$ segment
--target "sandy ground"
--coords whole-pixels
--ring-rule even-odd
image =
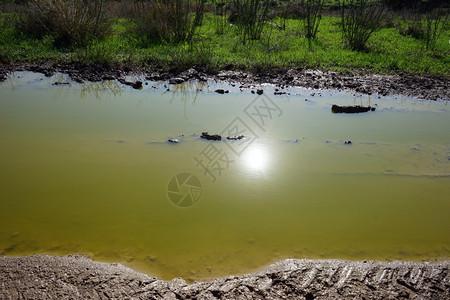
[[[450,278],[449,271],[450,261],[417,263],[398,261],[393,262],[329,260],[305,260],[289,259],[281,261],[253,274],[214,279],[210,281],[187,284],[181,279],[165,281],[136,272],[120,264],[97,262],[80,255],[62,256],[34,255],[23,257],[0,257],[0,299],[185,299],[360,299],[450,299]]]

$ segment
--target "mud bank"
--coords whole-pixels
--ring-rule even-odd
[[[133,85],[133,82],[126,81],[125,77],[129,75],[139,75],[150,81],[166,81],[177,84],[190,80],[196,80],[205,81],[209,80],[222,81],[239,84],[244,88],[249,88],[253,85],[258,85],[266,83],[273,84],[280,88],[277,94],[283,94],[283,87],[301,87],[319,90],[348,90],[363,94],[375,94],[383,96],[392,95],[405,95],[430,100],[450,100],[450,78],[445,77],[425,76],[408,74],[378,75],[365,72],[338,72],[304,69],[275,70],[268,74],[260,73],[256,74],[229,70],[218,72],[211,72],[202,67],[195,67],[183,72],[173,72],[165,70],[132,68],[113,69],[98,65],[89,65],[81,63],[59,64],[45,64],[27,64],[11,66],[7,65],[0,65],[0,82],[6,80],[7,76],[15,71],[30,71],[43,73],[47,76],[51,76],[57,72],[68,74],[75,82],[111,80],[115,79],[126,84]]]
[[[289,259],[281,261],[253,274],[214,279],[206,282],[198,282],[188,285],[181,279],[165,281],[136,272],[122,265],[97,262],[80,255],[71,255],[62,257],[43,255],[35,255],[24,257],[0,257],[0,299],[450,299],[450,288],[449,261],[426,263],[418,263],[398,261],[393,262],[328,260],[303,260]]]

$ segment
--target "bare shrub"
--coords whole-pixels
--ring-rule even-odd
[[[220,35],[224,34],[226,29],[228,25],[228,15],[227,15],[230,3],[229,2],[231,1],[227,0],[212,0],[212,2],[214,10],[214,22],[215,30],[216,34]]]
[[[281,18],[281,29],[284,30],[286,29],[286,23],[288,19],[297,19],[300,14],[299,12],[301,11],[300,6],[298,0],[287,0],[280,2],[277,11],[277,16]]]
[[[380,1],[360,0],[350,0],[341,2],[341,23],[343,36],[351,49],[359,51],[365,49],[367,42],[372,34],[374,32],[381,27],[387,11],[385,6]]]
[[[134,11],[136,26],[136,32],[142,36],[150,42],[160,42],[162,41],[175,43],[192,40],[196,28],[202,24],[204,8],[206,0],[197,0],[193,1],[187,0],[154,0],[146,1],[136,2]]]
[[[449,23],[449,13],[448,9],[439,6],[434,8],[425,4],[424,5],[415,7],[415,9],[406,10],[402,12],[402,20],[397,25],[400,34],[405,35],[409,35],[417,39],[424,40],[426,49],[430,50],[434,50],[438,39],[441,33],[446,30]]]
[[[134,3],[137,1],[133,0],[122,0],[118,1],[106,1],[105,6],[105,8],[108,13],[108,15],[114,18],[132,18],[135,12]]]
[[[425,31],[426,49],[431,50],[435,49],[437,41],[441,33],[448,23],[449,18],[449,14],[447,10],[441,9],[433,9],[426,14],[425,19],[425,25],[426,23]]]
[[[234,14],[233,19],[240,33],[243,43],[249,40],[260,40],[264,26],[268,16],[269,6],[270,2],[267,0],[233,0],[233,8]]]
[[[421,39],[425,37],[424,27],[422,21],[422,16],[419,11],[415,10],[409,10],[402,13],[402,20],[397,26],[400,34],[405,36],[409,35],[417,39]]]
[[[100,38],[104,36],[108,33],[109,27],[104,14],[103,8],[104,4],[104,0],[32,0],[27,2],[19,20],[16,25],[19,30],[34,37],[41,38],[45,36],[51,36],[56,46],[78,46],[83,45],[94,38]]]
[[[311,39],[316,37],[322,16],[321,14],[323,6],[323,0],[301,0],[301,6],[303,9],[303,13],[302,18],[303,22],[303,26],[305,33],[306,38]]]

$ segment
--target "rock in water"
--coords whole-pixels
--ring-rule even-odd
[[[207,132],[202,132],[201,138],[208,140],[220,141],[223,138],[220,135],[216,134],[210,134]]]
[[[131,86],[135,89],[142,89],[143,87],[143,85],[141,81],[138,81],[134,82]]]
[[[235,136],[229,136],[225,139],[230,140],[240,140],[244,138],[244,135],[237,135]]]
[[[358,106],[360,105],[352,106],[341,106],[333,104],[331,109],[333,113],[361,113],[371,111],[375,111],[375,108],[370,106]]]
[[[217,93],[222,94],[229,93],[229,91],[227,90],[222,89],[218,89],[214,91]]]
[[[180,84],[186,81],[182,78],[178,77],[174,78],[173,78],[169,80],[169,84]]]

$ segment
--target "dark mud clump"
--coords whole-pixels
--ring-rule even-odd
[[[275,94],[286,94],[281,89],[288,87],[301,87],[319,90],[346,90],[364,94],[377,94],[381,96],[394,95],[402,95],[431,100],[450,100],[449,78],[441,76],[425,76],[402,73],[391,75],[378,75],[363,71],[345,72],[339,72],[305,69],[293,69],[275,70],[269,73],[251,73],[236,71],[209,72],[206,68],[199,66],[180,72],[172,72],[167,70],[157,69],[150,66],[143,68],[135,68],[125,67],[116,69],[101,65],[91,65],[78,62],[73,63],[55,64],[43,63],[39,64],[5,65],[0,65],[0,81],[6,80],[7,75],[15,71],[30,71],[43,73],[47,76],[51,76],[57,72],[68,74],[72,80],[81,83],[85,81],[97,82],[103,80],[111,80],[126,81],[125,77],[129,75],[139,75],[150,81],[168,81],[172,84],[178,84],[189,80],[208,81],[206,80],[224,81],[248,86],[265,83],[274,84],[278,90]],[[219,89],[216,93],[225,93],[228,91]],[[256,90],[259,95],[263,90]]]
[[[450,262],[418,263],[396,261],[392,262],[364,261],[359,262],[338,260],[300,260],[290,259],[281,261],[253,274],[221,278],[189,285],[183,279],[175,279],[171,281],[163,281],[147,275],[136,272],[122,265],[96,262],[80,255],[59,257],[42,255],[23,257],[0,257],[0,299],[450,299],[450,279],[449,270]]]

